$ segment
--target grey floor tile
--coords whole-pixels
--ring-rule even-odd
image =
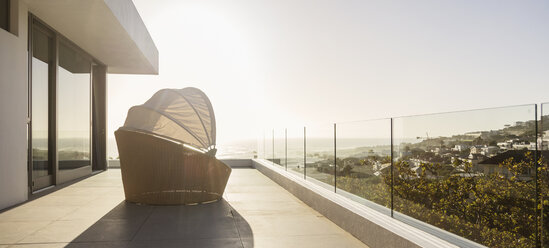
[[[121,219],[140,220],[144,220],[150,216],[155,206],[141,205],[123,201],[105,215],[102,219],[115,219],[113,220]]]
[[[0,222],[0,244],[4,245],[13,244],[25,238],[35,232],[43,228],[52,222],[49,221],[36,221],[32,222]]]
[[[86,242],[119,241],[130,241],[135,235],[144,222],[144,219],[101,219],[86,230],[73,241],[80,242]]]
[[[164,247],[202,247],[211,248],[226,247],[230,248],[257,247],[365,247],[362,243],[300,201],[288,192],[255,169],[234,169],[231,176],[223,199],[214,203],[190,206],[155,206],[141,205],[125,202],[119,170],[110,170],[69,186],[42,199],[31,204],[26,204],[0,214],[0,242],[0,246],[31,247]]]
[[[304,236],[290,236],[268,237],[245,238],[242,240],[245,248],[277,248],[281,247],[288,248],[358,248],[365,247],[364,244],[352,237],[347,237],[343,235],[317,235],[310,236],[306,235]]]
[[[53,243],[38,243],[22,244],[18,244],[10,246],[10,248],[63,248],[67,246],[68,244],[69,243],[55,242]]]
[[[196,239],[219,238],[238,238],[239,236],[233,217],[226,218],[210,219],[210,221],[198,220],[193,220],[179,219],[167,222],[168,221],[147,220],[137,234],[134,240],[151,240],[174,239]]]
[[[158,247],[167,248],[194,247],[199,248],[243,248],[242,241],[238,238],[229,238],[227,239],[202,239],[180,240],[173,240],[151,241],[134,241],[130,244],[131,247],[144,248],[154,248]]]
[[[72,242],[63,247],[72,248],[128,248],[132,247],[129,242]]]
[[[232,217],[231,212],[232,208],[226,201],[222,199],[222,200],[215,202],[207,204],[196,205],[178,206],[156,206],[152,212],[149,218],[152,221],[190,221],[195,220],[212,221],[212,219],[221,218],[225,218]]]

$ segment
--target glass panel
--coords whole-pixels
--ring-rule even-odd
[[[9,28],[9,0],[0,0],[0,28],[6,30],[10,29]]]
[[[259,143],[259,139],[254,140],[252,139],[244,139],[240,140],[235,140],[225,141],[222,143],[217,143],[216,147],[217,151],[215,157],[218,159],[250,159],[257,158],[257,151]]]
[[[307,147],[306,173],[307,179],[312,178],[330,185],[334,186],[334,129],[333,124],[329,125],[307,127],[306,131]],[[319,184],[326,187],[328,185]],[[331,187],[329,188],[332,190],[335,188]]]
[[[285,129],[275,129],[274,132],[274,158],[273,162],[278,165],[285,167],[285,156],[286,150],[285,145]]]
[[[48,107],[49,101],[49,89],[50,67],[52,58],[51,51],[52,39],[37,28],[33,28],[32,32],[32,46],[33,50],[32,65],[32,88],[31,92],[32,96],[31,102],[32,120],[32,140],[33,180],[43,176],[52,175],[52,169],[49,162],[48,146],[49,142],[49,111]]]
[[[265,159],[272,162],[274,157],[273,144],[273,129],[271,129],[265,131]]]
[[[297,173],[303,176],[304,168],[304,130],[302,126],[297,128],[291,128],[287,129],[287,147],[288,151],[287,152],[288,160],[287,169],[288,171]]]
[[[381,208],[377,205],[373,206],[385,213],[390,213],[390,203],[391,149],[390,145],[391,141],[391,123],[390,119],[383,119],[381,120],[366,121],[343,123],[337,123],[337,192],[366,204],[372,207],[371,202],[377,203],[388,208]],[[361,197],[357,199],[350,194]]]
[[[265,132],[261,132],[259,135],[259,137],[257,139],[257,158],[261,159],[265,159]]]
[[[59,50],[58,87],[58,144],[59,170],[68,170],[90,165],[90,115],[91,103],[90,98],[91,92],[90,83],[91,77],[90,75],[91,65],[90,61],[65,44],[59,43]]]
[[[535,247],[535,184],[533,179],[535,175],[534,151],[536,142],[535,117],[535,105],[490,109],[418,116],[394,118],[395,153],[394,176],[394,210],[405,214],[489,247]],[[406,220],[395,213],[395,218]]]
[[[548,165],[549,157],[549,103],[545,103],[541,105],[541,123],[539,127],[541,139],[538,143],[538,147],[541,151],[540,157],[541,161],[538,171],[538,184],[540,195],[539,193],[540,223],[540,234],[542,245],[542,247],[549,247],[549,163]]]

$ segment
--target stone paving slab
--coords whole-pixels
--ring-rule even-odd
[[[255,169],[233,169],[223,200],[208,204],[188,206],[155,206],[139,205],[125,202],[119,169],[111,169],[4,212],[0,213],[0,248],[9,247],[213,247],[236,247],[240,248],[263,247],[366,247],[364,244],[315,211]]]

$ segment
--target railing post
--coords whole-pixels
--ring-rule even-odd
[[[337,190],[337,155],[336,132],[336,123],[334,123],[334,191],[336,194]]]
[[[538,129],[538,118],[537,105],[536,103],[534,107],[535,113],[535,138],[536,136],[535,145],[534,157],[535,165],[535,201],[534,208],[536,216],[536,234],[535,232],[536,240],[536,244],[538,247],[542,247],[541,244],[540,234],[543,232],[541,228],[543,223],[540,222],[540,218],[543,213],[541,210],[538,211],[539,192],[538,177],[538,169],[539,165],[538,160],[539,153],[538,152],[538,134],[539,136]],[[543,202],[541,205],[543,206]]]
[[[391,203],[391,217],[393,217],[394,205],[393,206],[394,198],[394,156],[393,152],[394,148],[394,139],[393,122],[393,118],[391,118],[390,121],[390,130],[391,134],[390,135],[391,139],[391,143],[390,145],[391,149],[390,153],[391,163],[390,167],[391,177],[391,187],[390,191]]]
[[[275,159],[275,154],[274,156],[275,152],[274,154],[275,148],[274,133],[274,129],[273,127],[272,134],[272,163],[274,166],[275,162],[274,163]]]
[[[541,247],[544,247],[545,243],[543,242],[547,241],[543,239],[545,230],[544,225],[544,221],[543,217],[544,211],[544,206],[545,205],[541,204],[539,224],[539,231],[540,229],[539,236],[540,241],[539,243]],[[538,147],[537,140],[536,141],[536,152],[538,149],[543,150],[544,150],[543,143],[543,132],[539,132],[539,127],[536,127],[536,130],[538,130],[538,134],[541,140],[541,148]],[[544,110],[543,109],[544,104],[540,104],[540,124],[542,131],[544,126],[543,117]],[[537,153],[536,162],[537,160],[536,166],[540,166],[538,162],[541,155],[540,153]],[[543,197],[542,199],[538,199],[538,201],[543,202]],[[537,174],[537,168],[536,170],[536,176]],[[537,195],[538,195],[539,198],[539,192]],[[537,112],[536,115],[537,117]]]
[[[304,137],[303,135],[304,141],[304,167],[303,165],[304,171],[304,178],[306,181],[306,155],[307,157],[306,150],[307,150],[306,147],[306,127],[304,127]]]
[[[287,128],[285,128],[285,169],[287,172],[287,150],[288,152],[287,145]]]

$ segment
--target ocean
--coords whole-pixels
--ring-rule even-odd
[[[257,149],[257,142],[254,140],[242,140],[240,141],[228,142],[217,144],[217,152],[216,157],[221,159],[234,158],[254,158],[255,153]],[[118,151],[115,138],[108,138],[107,151],[107,155],[109,159],[118,159]]]
[[[239,140],[241,141],[221,142],[217,144],[217,152],[216,157],[220,159],[228,159],[233,158],[246,159],[250,159],[259,153],[259,158],[264,154],[262,142],[255,140]],[[337,143],[338,153],[345,155],[353,153],[364,153],[365,150],[372,149],[375,153],[382,154],[388,153],[390,149],[390,139],[377,139],[338,139]],[[333,152],[333,139],[323,138],[307,139],[307,153],[316,153]],[[288,139],[287,147],[289,156],[294,153],[302,153],[303,145],[303,139]],[[118,159],[118,152],[115,139],[109,138],[107,147],[109,159]],[[284,141],[275,139],[275,154],[283,151],[286,145]],[[265,144],[268,154],[272,149],[272,140],[266,140]],[[401,141],[410,143],[417,142],[415,139]]]

